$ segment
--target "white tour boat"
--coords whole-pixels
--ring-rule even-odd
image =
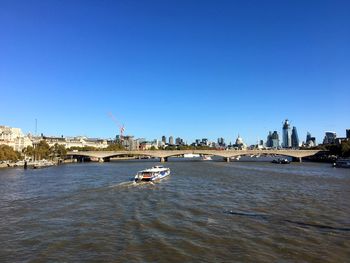
[[[134,179],[135,182],[147,181],[150,182],[158,180],[170,175],[170,169],[162,166],[154,166],[154,167],[140,171],[137,173]]]
[[[212,160],[211,156],[205,155],[203,155],[202,158],[203,161],[211,161]]]

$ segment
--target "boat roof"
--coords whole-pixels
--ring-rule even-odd
[[[155,172],[162,171],[170,168],[166,168],[163,166],[154,166],[154,167],[139,171],[140,172]]]

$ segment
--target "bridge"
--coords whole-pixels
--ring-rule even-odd
[[[159,158],[161,163],[167,161],[168,157],[177,156],[181,156],[185,154],[192,154],[209,155],[223,157],[228,163],[231,157],[243,156],[247,155],[251,156],[252,155],[256,156],[261,155],[278,155],[296,158],[301,162],[303,157],[311,156],[321,151],[322,150],[303,150],[283,149],[279,150],[275,149],[270,150],[161,150],[127,151],[78,151],[80,152],[72,151],[67,153],[68,156],[75,157],[84,157],[95,158],[100,162],[109,161],[111,157],[126,156],[147,156],[157,158]]]

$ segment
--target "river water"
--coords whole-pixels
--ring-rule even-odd
[[[154,160],[138,160],[103,163],[88,163],[64,165],[37,170],[9,169],[0,169],[0,262],[45,262],[49,261],[68,262],[96,261],[123,262],[350,262],[350,169],[331,168],[329,164],[309,163],[292,163],[288,165],[273,164],[268,162],[250,162],[190,161],[182,159],[171,159],[165,165],[171,169],[171,176],[157,183],[133,185],[130,181],[135,172],[159,163]]]

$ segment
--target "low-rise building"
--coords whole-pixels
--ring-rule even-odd
[[[28,146],[32,146],[33,145],[31,140],[28,135],[24,135],[21,129],[20,128],[16,128],[5,126],[0,126],[0,144],[7,145],[11,147],[15,150],[17,151],[21,151]]]
[[[38,141],[42,140],[46,141],[49,145],[49,146],[53,146],[56,144],[62,145],[66,148],[77,147],[92,147],[102,149],[108,147],[108,145],[107,140],[98,138],[89,138],[84,136],[70,137],[66,137],[60,136],[62,137],[48,136],[40,136],[42,137],[33,138],[33,141],[40,142]]]

